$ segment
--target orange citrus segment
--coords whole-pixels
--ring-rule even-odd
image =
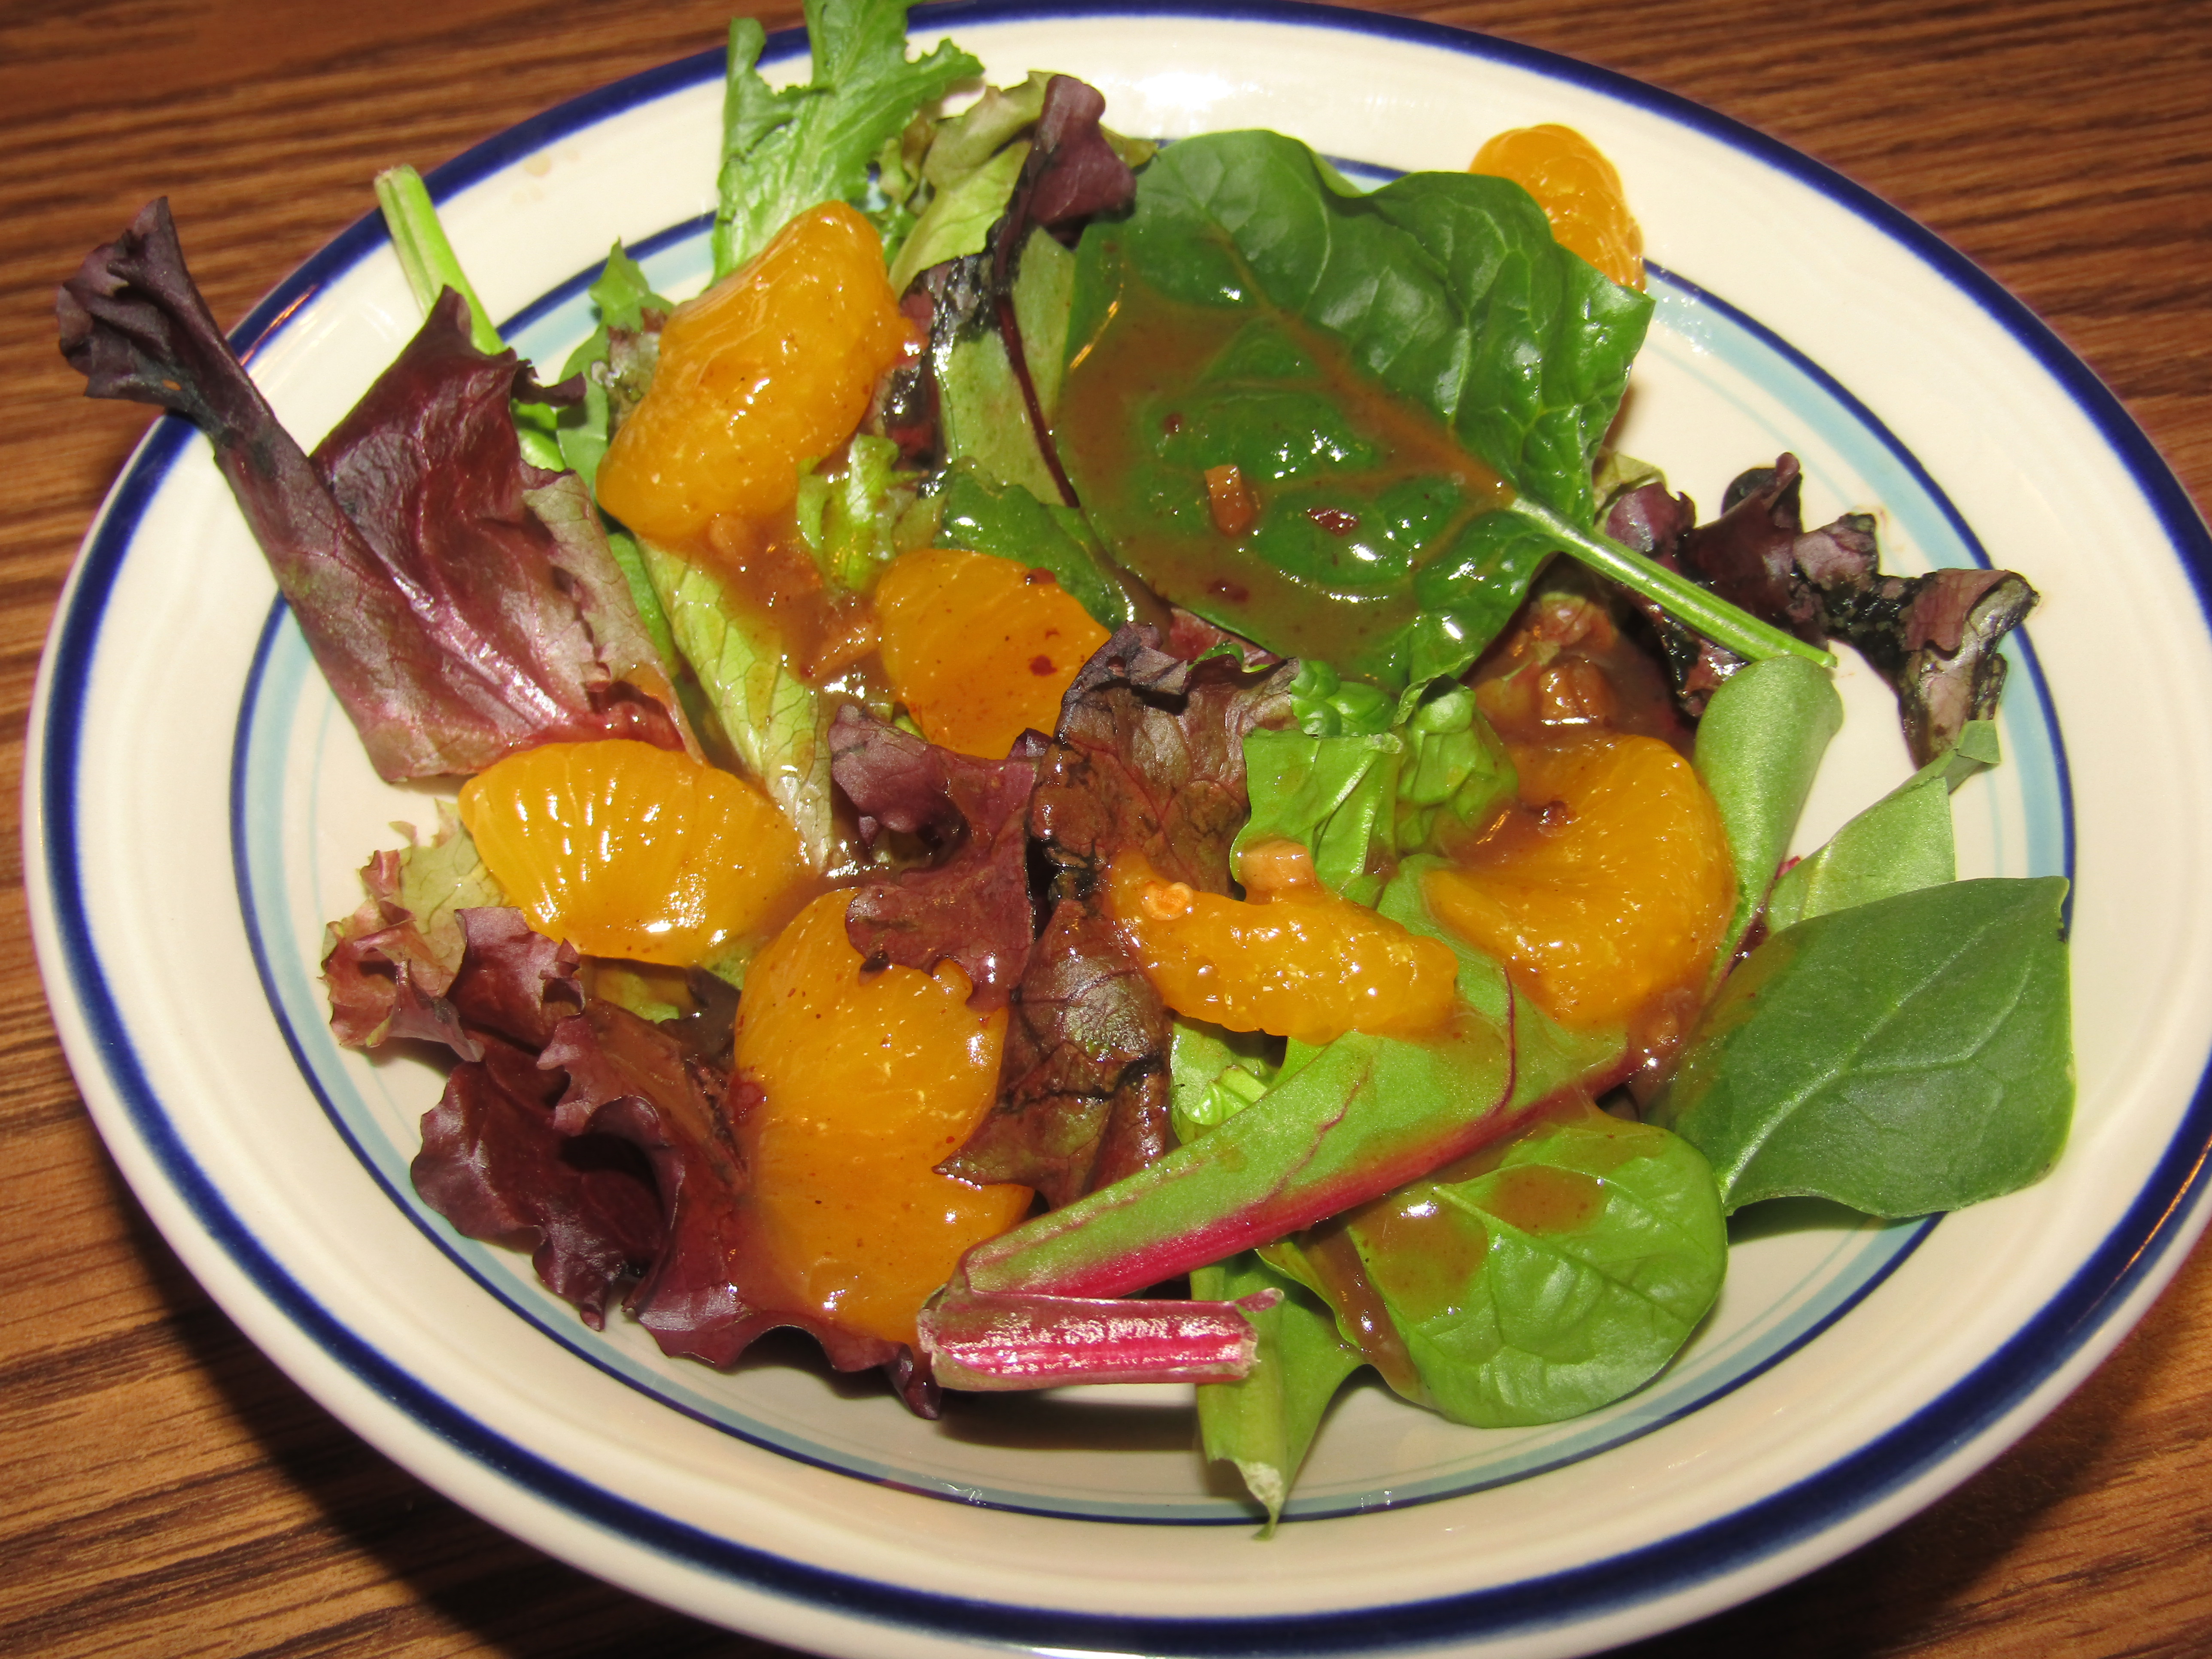
[[[1062,696],[1078,670],[1106,641],[1109,634],[1047,572],[1030,570],[1010,560],[962,550],[923,548],[901,556],[880,579],[874,598],[883,662],[893,689],[931,741],[959,752],[991,759],[1002,758],[1024,729],[1054,730]]]
[[[1253,901],[1241,902],[1164,880],[1139,852],[1115,858],[1108,876],[1111,913],[1146,975],[1170,1009],[1242,1031],[1259,1030],[1319,1046],[1352,1030],[1410,1037],[1437,1030],[1447,1022],[1455,1004],[1456,958],[1448,946],[1331,893],[1315,878],[1304,848],[1287,842],[1265,842],[1246,852],[1241,864]]]
[[[544,745],[504,758],[463,786],[459,810],[489,870],[535,929],[586,953],[681,967],[708,963],[774,919],[805,874],[796,836],[773,803],[753,784],[677,752],[626,739]]]
[[[1668,744],[1649,737],[1608,734],[1558,747],[1512,747],[1522,806],[1455,866],[1435,871],[1426,882],[1426,897],[1440,921],[1506,963],[1522,989],[1565,1025],[1585,1028],[1626,1018],[1664,992],[1704,975],[1734,905],[1734,877],[1717,809],[1689,764]]]
[[[795,498],[800,464],[822,459],[849,438],[866,413],[877,383],[909,347],[910,330],[888,284],[878,234],[854,209],[837,202],[809,210],[792,220],[752,261],[672,315],[660,337],[658,363],[647,396],[617,433],[598,473],[597,491],[605,508],[644,537],[666,544],[692,537],[720,513],[764,518],[787,508]]]
[[[896,965],[867,975],[845,930],[848,892],[819,896],[751,963],[740,1006],[735,1051],[736,1077],[759,1094],[737,1121],[741,1151],[754,1182],[751,1201],[775,1273],[804,1309],[870,1334],[913,1344],[916,1313],[969,1246],[1009,1229],[1028,1212],[1030,1189],[1009,1185],[979,1187],[937,1173],[933,1166],[958,1150],[995,1098],[1006,1011],[980,1014],[967,1006],[971,984],[957,965],[945,963],[933,975]]]
[[[1468,170],[1473,173],[1504,178],[1522,185],[1546,211],[1556,240],[1621,286],[1644,289],[1643,233],[1629,210],[1620,176],[1609,161],[1583,135],[1564,125],[1545,125],[1501,132],[1485,143]]]

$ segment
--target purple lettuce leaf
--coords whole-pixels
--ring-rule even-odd
[[[448,292],[397,361],[310,458],[285,431],[224,340],[186,270],[165,200],[156,200],[114,242],[94,250],[56,297],[62,350],[96,397],[131,398],[181,412],[202,428],[322,669],[386,780],[477,771],[507,753],[547,739],[626,736],[678,747],[683,731],[657,686],[629,684],[602,653],[574,587],[590,557],[574,534],[562,540],[531,511],[525,495],[555,477],[524,465],[509,411],[515,395],[535,395],[513,354],[487,356],[470,344],[463,301]],[[632,672],[635,655],[602,610],[598,621]],[[587,569],[585,586],[602,593],[601,573]]]
[[[1786,453],[1770,468],[1753,469],[1731,483],[1720,519],[1698,526],[1688,498],[1669,495],[1663,484],[1648,483],[1617,496],[1607,511],[1606,532],[1767,622],[1817,644],[1832,635],[1850,643],[1889,684],[1898,697],[1900,723],[1916,766],[1952,749],[1967,721],[1995,715],[2007,669],[1997,647],[2038,601],[2033,589],[2014,573],[1973,568],[1941,569],[1911,578],[1881,574],[1873,518],[1851,513],[1809,532],[1802,526],[1800,464]],[[1638,602],[1656,634],[1685,708],[1695,718],[1720,684],[1744,665],[1741,659],[1689,633],[1645,600]]]
[[[548,1287],[573,1304],[592,1329],[603,1328],[605,1308],[614,1286],[638,1274],[660,1253],[665,1232],[659,1202],[647,1171],[631,1149],[601,1136],[571,1137],[555,1127],[552,1108],[562,1083],[525,1050],[494,1039],[482,1046],[482,1058],[456,1066],[437,1106],[422,1121],[422,1146],[410,1170],[418,1194],[467,1237],[532,1249],[534,1267]]]
[[[1027,822],[1044,740],[1027,733],[1006,761],[990,762],[949,751],[878,721],[848,704],[831,727],[832,776],[860,814],[863,834],[872,839],[878,826],[921,837],[939,850],[935,862],[858,886],[848,910],[848,933],[854,945],[871,964],[894,963],[927,971],[947,958],[957,963],[971,981],[970,1005],[985,1012],[1004,1006],[1027,964],[1036,929],[1027,872]]]
[[[1249,670],[1227,655],[1190,663],[1164,653],[1156,631],[1138,626],[1114,635],[1071,683],[1030,809],[1030,835],[1048,878],[1052,911],[1013,998],[995,1107],[943,1172],[980,1183],[1011,1182],[1032,1187],[1055,1207],[1147,1165],[1173,1145],[1168,1120],[1167,1054],[1173,1030],[1168,1011],[1128,952],[1096,895],[1114,856],[1139,850],[1163,875],[1218,894],[1231,891],[1229,848],[1249,813],[1243,773],[1243,738],[1260,726],[1288,726],[1295,663]]]
[[[637,1149],[652,1169],[666,1227],[666,1241],[624,1303],[665,1352],[726,1367],[768,1330],[793,1326],[812,1334],[837,1370],[890,1365],[901,1358],[901,1345],[851,1330],[811,1311],[791,1308],[772,1269],[747,1197],[750,1188],[720,1076],[668,1034],[613,1005],[594,1000],[560,1026],[540,1062],[563,1070],[568,1081],[555,1114],[556,1125],[582,1136],[609,1135]],[[905,1397],[927,1399],[909,1380]]]

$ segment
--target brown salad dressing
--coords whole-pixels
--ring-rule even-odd
[[[1369,513],[1358,503],[1394,485],[1444,479],[1457,491],[1457,504],[1415,556],[1416,564],[1449,547],[1471,519],[1510,502],[1513,491],[1433,414],[1390,393],[1358,369],[1335,340],[1271,305],[1206,306],[1170,298],[1125,270],[1106,322],[1070,365],[1055,420],[1054,440],[1087,511],[1107,529],[1117,559],[1164,599],[1281,653],[1350,664],[1412,619],[1419,609],[1406,580],[1382,589],[1328,585],[1288,573],[1260,555],[1252,533],[1225,535],[1208,510],[1205,467],[1194,465],[1174,480],[1195,510],[1177,515],[1147,496],[1146,480],[1162,477],[1159,443],[1182,428],[1181,400],[1206,392],[1205,375],[1255,321],[1277,328],[1306,359],[1307,371],[1271,385],[1321,394],[1376,453],[1372,464],[1276,482],[1242,479],[1257,502],[1256,526],[1265,526],[1272,495],[1296,491],[1301,500],[1341,482],[1342,503],[1289,506],[1333,535],[1350,535]]]

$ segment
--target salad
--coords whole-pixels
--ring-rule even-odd
[[[1796,1194],[1900,1216],[1972,1204],[2036,1180],[2062,1148],[2072,1097],[2061,881],[1956,881],[1948,794],[1992,763],[2003,637],[2035,597],[2009,572],[1883,575],[1869,517],[1804,526],[1791,456],[1745,471],[1708,522],[1655,471],[1604,446],[1649,316],[1634,225],[1604,160],[1564,128],[1502,135],[1465,174],[1416,174],[1361,192],[1292,138],[1245,131],[1154,145],[1112,132],[1093,88],[1045,73],[940,112],[981,66],[950,42],[912,58],[898,4],[810,4],[813,81],[776,92],[756,74],[759,26],[733,24],[713,288],[672,307],[618,246],[592,292],[603,325],[545,387],[501,347],[410,174],[379,181],[388,221],[428,315],[422,334],[312,454],[285,434],[215,330],[158,203],[62,289],[63,345],[94,391],[178,408],[204,427],[321,665],[385,777],[466,777],[434,840],[372,857],[362,909],[333,926],[325,974],[342,1041],[440,1044],[454,1060],[414,1168],[418,1191],[463,1233],[529,1248],[541,1278],[596,1326],[617,1300],[670,1352],[727,1364],[766,1329],[801,1327],[841,1370],[879,1367],[917,1413],[940,1393],[1117,1380],[1194,1381],[1206,1455],[1232,1462],[1273,1522],[1331,1396],[1363,1366],[1413,1402],[1480,1427],[1557,1420],[1622,1398],[1668,1364],[1718,1294],[1734,1209]],[[1845,641],[1893,684],[1917,773],[1809,859],[1780,865],[1838,709],[1827,641]]]

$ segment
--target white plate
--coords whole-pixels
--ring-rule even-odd
[[[933,1425],[781,1346],[726,1374],[665,1358],[626,1321],[596,1336],[536,1285],[523,1256],[459,1239],[414,1199],[404,1170],[438,1078],[413,1060],[368,1063],[330,1042],[315,980],[321,925],[358,901],[355,872],[394,818],[428,824],[429,796],[379,784],[319,679],[201,441],[173,417],[149,434],[93,529],[56,621],[33,714],[24,822],[34,924],[57,1018],[79,1080],[120,1165],[178,1251],[246,1331],[318,1398],[387,1453],[485,1516],[584,1568],[704,1617],[827,1653],[1571,1654],[1629,1639],[1738,1601],[1844,1553],[1956,1484],[2026,1431],[2120,1339],[2203,1226],[2212,1100],[2199,1095],[2212,1035],[2212,900],[2199,851],[2212,836],[2212,655],[2199,584],[2212,548],[2186,497],[2107,392],[2020,306],[1929,234],[1806,159],[1663,94],[1540,53],[1396,19],[1298,8],[962,8],[922,17],[919,38],[950,29],[1003,81],[1042,65],[1086,75],[1122,130],[1165,136],[1267,124],[1366,170],[1459,166],[1499,127],[1564,119],[1616,159],[1648,234],[1659,311],[1620,441],[1709,506],[1734,472],[1790,447],[1806,461],[1808,514],[1878,507],[1892,568],[1998,561],[2030,576],[2045,601],[2017,645],[2002,723],[2008,763],[1958,798],[1966,874],[2072,874],[2080,1108],[2066,1158],[2037,1188],[1942,1220],[1883,1226],[1786,1212],[1743,1227],[1722,1304],[1679,1363],[1644,1394],[1577,1423],[1504,1433],[1462,1429],[1356,1388],[1327,1424],[1287,1523],[1271,1542],[1194,1455],[1187,1395],[1161,1388],[956,1404]],[[434,179],[459,254],[513,339],[551,364],[589,327],[581,289],[617,234],[676,292],[700,280],[721,94],[712,52],[569,104],[470,152]],[[416,325],[381,228],[364,221],[291,276],[234,337],[288,425],[310,440],[337,420]],[[1802,830],[1808,846],[1907,770],[1887,695],[1861,669],[1844,676],[1850,713]],[[800,42],[779,38],[775,73],[804,75]]]

